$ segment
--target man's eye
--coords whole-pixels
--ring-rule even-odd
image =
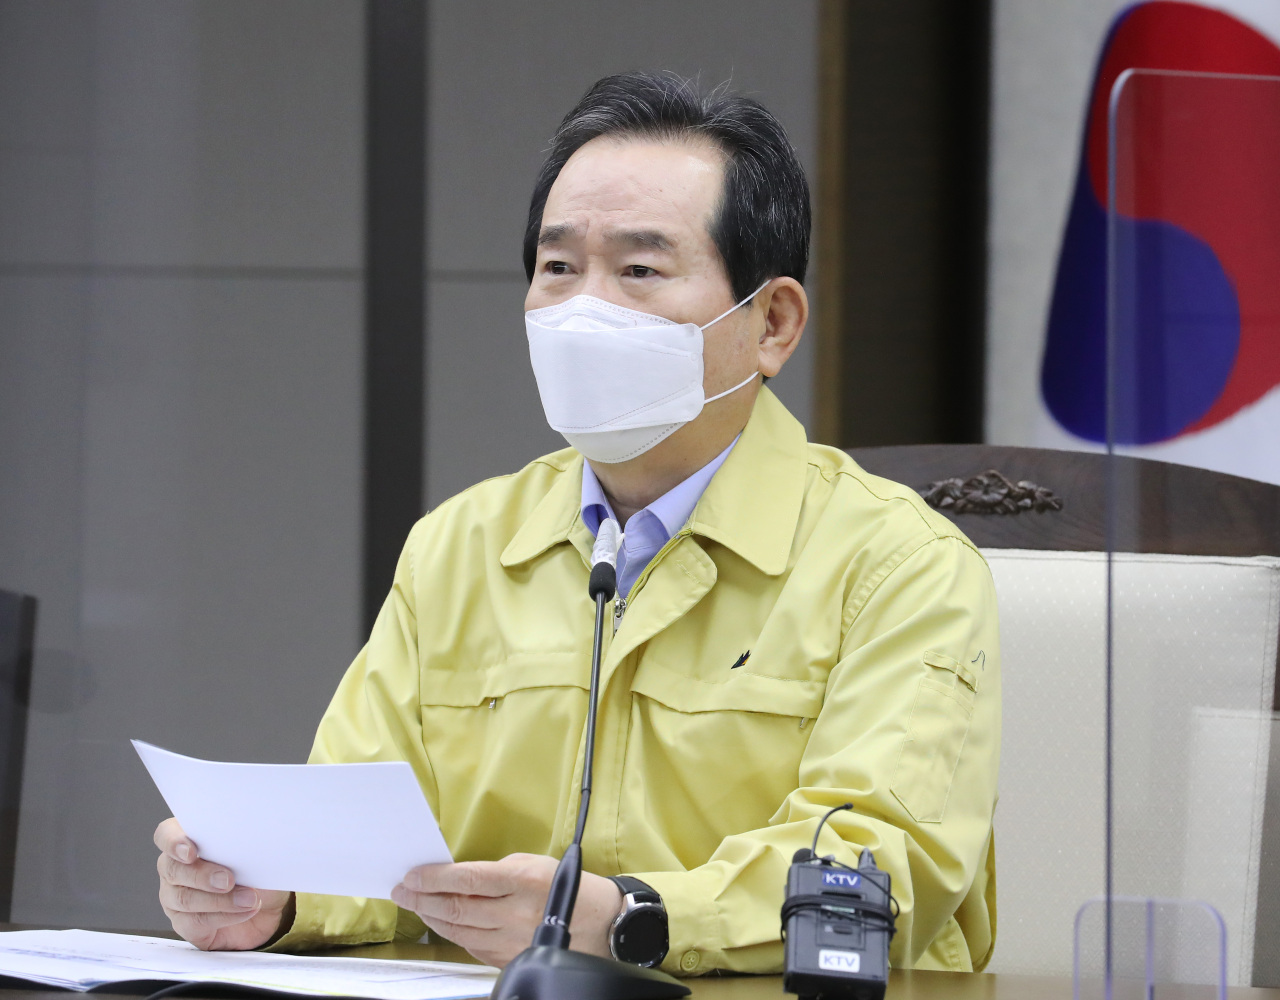
[[[563,275],[569,273],[569,266],[566,262],[560,261],[549,261],[546,265],[546,269],[549,273],[557,275]]]
[[[651,276],[657,273],[654,268],[643,265],[632,265],[627,268],[628,276],[636,278],[643,278]]]

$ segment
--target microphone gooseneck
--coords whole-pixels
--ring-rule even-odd
[[[616,588],[616,559],[621,537],[617,522],[607,518],[600,525],[593,551],[588,590],[595,603],[595,618],[583,771],[578,818],[573,839],[557,867],[549,892],[542,923],[535,932],[533,944],[568,949],[570,941],[569,927],[581,878],[581,844],[589,808],[592,783],[599,678],[606,605],[614,596]]]
[[[531,946],[514,958],[503,971],[492,993],[493,1000],[662,1000],[687,996],[691,990],[659,971],[569,950],[571,921],[582,873],[581,844],[588,815],[592,783],[600,669],[606,609],[616,590],[616,559],[623,535],[616,521],[610,518],[601,523],[592,555],[588,588],[595,605],[595,616],[580,804],[574,836],[558,865],[549,890],[543,918],[534,934]]]

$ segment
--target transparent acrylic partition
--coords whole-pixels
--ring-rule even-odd
[[[1076,913],[1073,973],[1076,1000],[1147,998],[1158,996],[1158,985],[1182,984],[1178,996],[1226,997],[1227,974],[1227,930],[1221,914],[1208,902],[1115,895],[1091,900]]]
[[[1143,71],[1122,74],[1112,91],[1109,124],[1107,239],[1108,635],[1107,896],[1082,908],[1076,922],[1077,996],[1222,996],[1228,985],[1280,984],[1280,885],[1275,828],[1280,821],[1280,774],[1271,773],[1276,663],[1276,610],[1256,592],[1257,560],[1216,550],[1212,534],[1226,523],[1226,504],[1208,503],[1190,532],[1178,476],[1140,458],[1228,469],[1233,433],[1259,433],[1242,415],[1266,393],[1265,370],[1280,357],[1280,78]]]

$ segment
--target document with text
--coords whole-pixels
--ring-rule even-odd
[[[185,942],[153,937],[78,930],[31,930],[0,933],[0,974],[48,986],[84,992],[104,985],[131,982],[196,982],[246,987],[312,996],[361,997],[376,1000],[458,1000],[490,996],[497,973],[494,968],[456,963],[404,961],[320,956],[300,956],[250,952],[204,952]]]
[[[134,739],[133,744],[167,804],[203,858],[231,868],[238,884],[264,889],[386,899],[407,872],[418,865],[452,861],[451,855],[410,765],[405,762],[297,765],[244,764],[198,760]]]

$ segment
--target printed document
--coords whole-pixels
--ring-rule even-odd
[[[283,955],[254,952],[202,952],[186,942],[150,937],[77,930],[31,930],[0,933],[0,973],[53,987],[83,992],[106,984],[153,981],[198,982],[250,987],[313,996],[362,997],[380,1000],[457,1000],[490,996],[497,969],[454,963],[381,960],[377,959]]]
[[[453,860],[409,763],[401,762],[301,765],[240,764],[198,760],[136,740],[132,742],[170,809],[203,858],[231,868],[238,884],[263,889],[386,899],[407,872],[419,865]]]

